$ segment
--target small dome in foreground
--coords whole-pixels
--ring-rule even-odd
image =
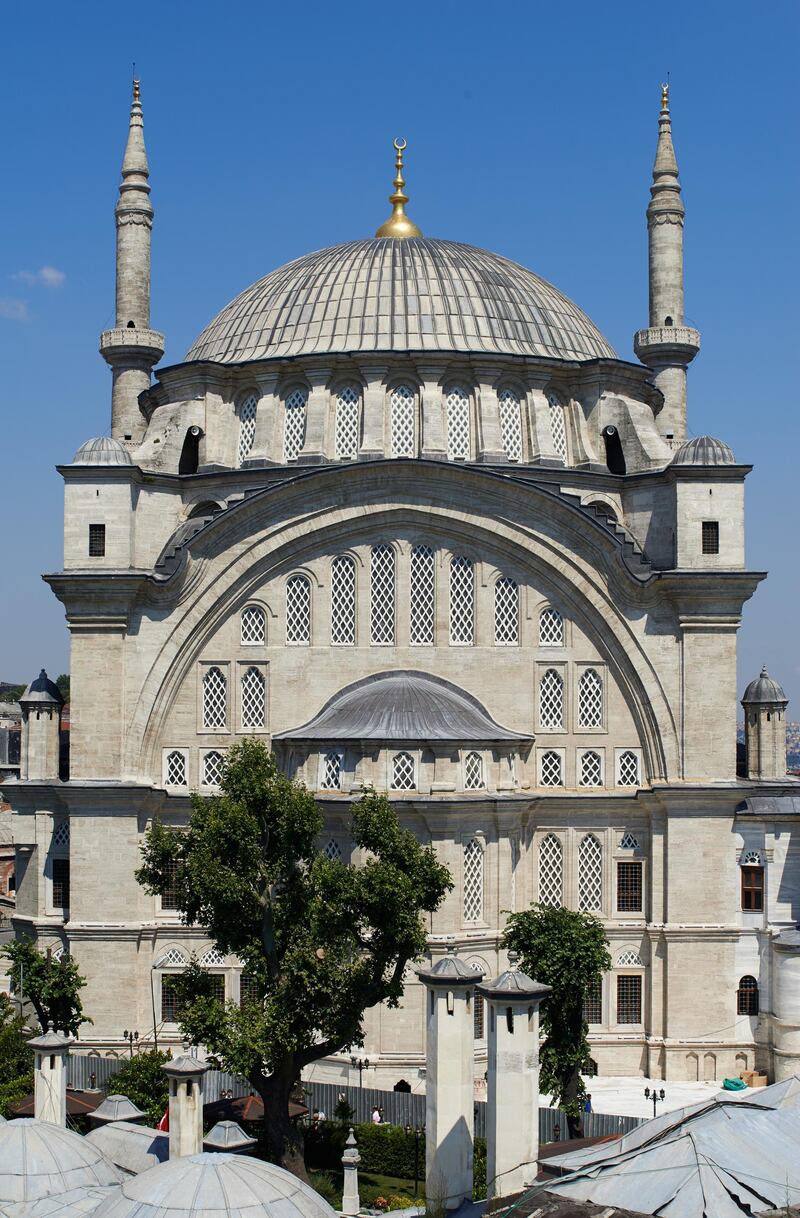
[[[781,685],[769,676],[766,666],[763,666],[759,676],[748,684],[742,699],[742,704],[777,704],[788,705],[788,700]]]
[[[113,438],[105,436],[91,438],[82,444],[77,451],[72,461],[72,465],[133,465],[130,455],[121,442]]]
[[[73,1188],[115,1185],[122,1179],[121,1174],[94,1145],[73,1131],[34,1119],[16,1119],[0,1125],[0,1203],[32,1201],[65,1193]]]
[[[124,1182],[119,1193],[102,1203],[94,1213],[94,1218],[160,1218],[167,1213],[172,1218],[222,1218],[226,1215],[246,1218],[334,1218],[334,1212],[330,1205],[308,1185],[280,1167],[251,1158],[225,1153],[201,1153],[166,1162]]]
[[[46,671],[42,669],[36,679],[30,683],[19,699],[20,703],[47,703],[61,706],[64,702],[64,698],[56,683],[48,678]]]
[[[708,466],[731,465],[736,464],[736,458],[731,448],[720,439],[709,436],[699,436],[687,440],[677,451],[672,460],[671,465],[697,465]]]

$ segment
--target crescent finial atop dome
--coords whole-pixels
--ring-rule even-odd
[[[398,238],[421,237],[423,232],[405,215],[405,204],[409,201],[403,190],[405,182],[402,172],[403,164],[403,153],[407,145],[407,141],[403,139],[394,139],[393,144],[396,151],[396,176],[393,184],[396,191],[388,198],[393,207],[393,212],[389,219],[376,231],[375,238]]]

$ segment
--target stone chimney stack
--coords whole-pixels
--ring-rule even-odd
[[[64,700],[57,685],[48,678],[43,668],[39,675],[27,688],[19,700],[22,714],[21,759],[20,777],[24,780],[35,780],[50,781],[59,779],[59,761],[61,716]]]
[[[183,1055],[165,1064],[162,1068],[169,1079],[169,1158],[173,1159],[200,1153],[203,1148],[203,1077],[209,1068],[206,1064],[189,1055]]]
[[[35,1054],[34,1114],[36,1119],[66,1128],[66,1099],[67,1083],[66,1064],[69,1048],[73,1042],[71,1038],[54,1030],[54,1024],[50,1022],[46,1033],[29,1040],[28,1044]]]

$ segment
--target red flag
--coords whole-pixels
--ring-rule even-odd
[[[168,1105],[163,1115],[157,1126],[157,1129],[162,1132],[169,1132],[169,1110]]]

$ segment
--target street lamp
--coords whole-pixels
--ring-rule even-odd
[[[652,1100],[653,1106],[653,1116],[656,1117],[656,1107],[658,1102],[664,1101],[665,1097],[665,1092],[663,1088],[659,1091],[655,1088],[653,1088],[652,1093],[649,1087],[644,1088],[644,1097]]]
[[[421,1126],[412,1127],[409,1123],[405,1127],[405,1132],[407,1136],[414,1136],[414,1196],[417,1197],[418,1193],[419,1161],[419,1156],[420,1138],[424,1131]]]
[[[358,1069],[359,1075],[359,1089],[362,1089],[362,1077],[364,1069],[369,1069],[370,1063],[369,1059],[367,1058],[356,1057],[355,1055],[351,1055],[350,1060],[352,1067]]]
[[[133,1047],[135,1043],[138,1048],[139,1032],[137,1031],[132,1031],[124,1030],[123,1037],[130,1046],[130,1055],[133,1056]]]

